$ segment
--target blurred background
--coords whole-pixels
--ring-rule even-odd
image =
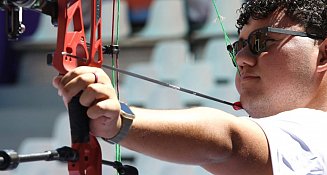
[[[120,47],[119,62],[120,68],[212,96],[221,99],[232,102],[238,101],[239,97],[234,85],[234,78],[236,71],[227,52],[223,33],[211,0],[120,0],[119,42]],[[57,29],[51,25],[50,17],[28,10],[24,10],[23,22],[27,29],[18,41],[8,41],[5,26],[5,13],[0,10],[0,150],[7,149],[13,149],[21,153],[34,153],[56,148],[66,145],[70,145],[68,116],[66,109],[52,84],[52,78],[58,74],[54,68],[46,64],[46,56],[55,50]],[[131,77],[120,75],[120,99],[131,105],[156,109],[177,109],[198,106],[207,106],[223,110],[239,116],[248,116],[244,111],[235,111],[229,106],[174,90]],[[141,175],[175,175],[210,174],[199,168],[185,165],[178,165],[155,160],[123,148],[122,153],[123,160],[136,166],[139,170]],[[235,26],[238,15],[237,10],[244,0],[215,0],[222,17],[225,29],[233,43],[237,38],[237,30]],[[22,164],[15,171],[5,172],[0,172],[0,175],[15,174],[23,175],[66,174],[66,165],[56,162]],[[104,44],[109,44],[111,40],[111,34],[112,0],[104,0],[102,10],[103,27],[102,32]],[[88,18],[90,11],[89,1],[83,0],[85,28],[88,32],[90,28],[90,18]],[[105,158],[113,161],[114,149],[111,145],[101,142]],[[111,57],[107,55],[103,64],[111,65]],[[104,168],[104,172],[108,174],[112,172],[112,168]],[[105,70],[109,75],[112,72]]]

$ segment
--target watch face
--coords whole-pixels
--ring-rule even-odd
[[[129,106],[122,102],[120,102],[121,110],[128,114],[133,115],[134,115],[134,114],[129,107]]]

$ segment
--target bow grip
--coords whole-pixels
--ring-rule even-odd
[[[89,119],[87,115],[87,107],[81,105],[79,101],[79,100],[81,93],[81,91],[78,95],[74,96],[68,104],[68,108],[70,124],[71,132],[71,139],[72,143],[88,143],[90,139],[89,138]]]
[[[89,132],[89,119],[87,115],[87,107],[81,105],[79,101],[81,91],[78,95],[74,96],[68,104],[69,119],[70,121],[71,134],[72,148],[76,150],[78,153],[79,160],[75,162],[68,162],[68,167],[70,175],[85,175],[101,175],[102,171],[102,160],[101,149],[99,144],[95,136],[91,135]]]

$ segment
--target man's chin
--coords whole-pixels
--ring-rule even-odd
[[[269,116],[273,115],[272,114],[272,112],[270,106],[266,100],[246,100],[242,100],[241,98],[241,102],[244,109],[252,118],[261,118]]]

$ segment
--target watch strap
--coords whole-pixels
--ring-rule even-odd
[[[124,103],[120,102],[122,107],[123,104],[126,107],[128,107],[128,110],[131,112],[129,113],[124,112],[126,111],[121,110],[120,116],[121,120],[121,126],[117,134],[111,138],[107,139],[104,138],[104,140],[112,144],[116,144],[118,143],[126,137],[133,122],[134,116],[134,115],[130,110],[128,106]]]
[[[118,143],[126,137],[130,128],[132,124],[133,120],[129,119],[126,118],[121,115],[121,126],[119,132],[113,137],[108,139],[104,139],[108,142],[112,144],[116,144]]]

